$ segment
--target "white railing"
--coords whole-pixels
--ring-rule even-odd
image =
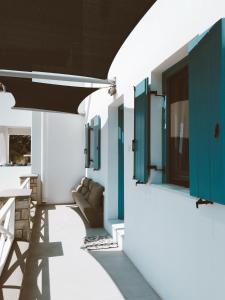
[[[20,185],[20,189],[29,189],[30,187],[30,178],[29,177]]]
[[[15,198],[10,198],[4,205],[0,210],[0,276],[2,272],[9,253],[13,242],[14,241],[15,223]]]

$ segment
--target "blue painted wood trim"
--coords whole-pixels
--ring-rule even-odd
[[[142,183],[147,183],[149,175],[149,161],[150,137],[149,139],[150,133],[150,110],[149,88],[148,77],[135,87],[134,112],[134,145],[135,143],[134,152],[134,176],[133,178]]]
[[[85,147],[84,151],[85,157],[85,168],[89,168],[90,166],[90,127],[88,122],[85,126]]]
[[[94,155],[93,160],[93,169],[95,170],[99,170],[101,165],[101,121],[100,116],[95,116],[92,120],[93,137],[94,137],[93,145],[94,149],[93,154]]]
[[[122,220],[124,219],[124,105],[122,105],[118,107],[118,218]]]
[[[189,54],[190,75],[190,176],[191,182],[190,189],[191,195],[225,205],[225,111],[225,19],[220,19],[196,45]],[[219,129],[219,135],[215,138],[215,129],[218,123]]]

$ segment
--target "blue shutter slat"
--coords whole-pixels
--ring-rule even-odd
[[[224,47],[225,35],[225,20],[223,19],[214,25],[211,29],[202,39],[189,54],[189,80],[190,114],[190,189],[191,195],[223,204],[225,204],[225,144],[225,87],[225,51]],[[218,123],[219,129],[219,136],[215,137],[215,129]]]
[[[225,139],[225,19],[221,19],[215,27],[211,35],[212,40],[211,43],[213,51],[212,56],[212,67],[210,71],[211,75],[211,83],[212,87],[211,102],[213,102],[210,110],[212,118],[210,130],[210,134],[214,137],[211,140],[211,147],[212,157],[210,169],[211,169],[211,187],[212,199],[216,199],[214,201],[225,205],[225,143],[224,145]],[[216,124],[218,124],[220,133],[218,138],[214,138]]]
[[[134,139],[135,143],[134,156],[134,179],[135,179],[145,184],[148,180],[149,170],[149,110],[148,87],[148,79],[144,79],[135,89],[135,97],[134,120]]]

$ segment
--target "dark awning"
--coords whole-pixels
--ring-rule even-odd
[[[56,85],[46,84],[33,82],[29,79],[8,78],[4,78],[0,77],[0,81],[4,83],[7,92],[11,92],[16,100],[15,108],[24,108],[33,110],[35,109],[51,111],[71,113],[78,113],[77,109],[82,100],[92,93],[97,90],[92,88],[72,87],[68,87]]]
[[[117,52],[131,31],[153,4],[156,0],[70,0],[64,1],[41,0],[37,1],[27,0],[9,0],[1,2],[0,17],[0,35],[1,39],[0,48],[0,69],[7,69],[25,71],[35,71],[71,74],[90,77],[107,78],[109,68]],[[43,92],[39,92],[40,96],[48,95],[47,90],[61,91],[65,91],[64,99],[68,102],[66,95],[67,90],[69,100],[73,89],[76,96],[74,97],[75,105],[80,101],[80,96],[83,92],[87,96],[88,89],[81,92],[81,89],[66,87],[54,87],[49,85],[45,86],[38,84],[28,84],[27,91],[21,91],[26,81],[18,79],[16,88],[13,93],[16,99],[16,106],[21,107],[29,102],[30,107],[50,107],[54,101],[50,98],[44,97],[45,100],[37,99],[38,91],[38,87],[43,87]],[[8,78],[1,81],[6,85],[11,82]],[[29,101],[22,100],[25,95]],[[68,103],[67,111],[71,105]],[[17,98],[16,94],[22,96]],[[30,95],[25,93],[29,91]]]

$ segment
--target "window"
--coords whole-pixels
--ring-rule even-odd
[[[9,135],[9,160],[10,164],[15,165],[29,165],[31,161],[31,136],[29,135]]]
[[[189,106],[188,83],[189,83],[188,76],[188,66],[185,60],[166,71],[163,75],[164,85],[164,92],[166,96],[166,127],[164,123],[165,137],[165,144],[166,151],[164,159],[164,162],[166,166],[166,174],[165,181],[169,183],[187,187],[189,187]]]
[[[95,170],[99,170],[100,168],[100,157],[101,145],[100,140],[101,134],[100,136],[101,130],[101,124],[100,117],[96,116],[91,120],[90,124],[86,124],[85,129],[85,147],[84,151],[85,155],[85,167],[88,168],[92,168]]]
[[[218,203],[225,204],[225,162],[224,158],[225,148],[225,124],[224,120],[225,112],[225,54],[224,50],[225,40],[225,19],[221,19],[203,34],[196,39],[195,44],[191,43],[190,52],[187,59],[180,62],[168,70],[163,75],[163,86],[166,97],[166,104],[163,110],[163,161],[166,169],[164,182],[172,183],[183,186],[190,186],[190,193],[192,196]]]

